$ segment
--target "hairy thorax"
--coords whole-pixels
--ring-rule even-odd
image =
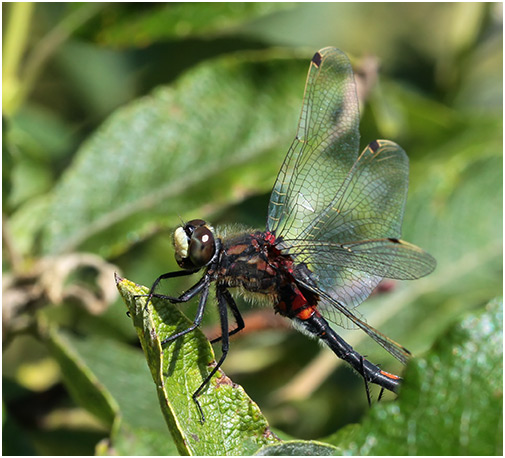
[[[301,313],[307,314],[313,312],[317,304],[318,296],[297,284],[295,276],[295,269],[300,269],[289,255],[283,255],[275,243],[275,237],[267,232],[257,232],[253,233],[244,233],[223,241],[222,251],[216,272],[210,272],[215,275],[217,283],[232,287],[237,287],[247,297],[261,297],[273,303],[277,311],[283,315],[291,317],[297,316]]]

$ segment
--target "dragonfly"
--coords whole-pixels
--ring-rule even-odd
[[[351,365],[364,378],[368,393],[368,382],[396,393],[402,381],[401,377],[384,371],[361,355],[339,335],[330,324],[359,328],[405,365],[411,355],[408,350],[367,324],[357,309],[384,278],[407,280],[417,279],[431,273],[436,265],[435,259],[421,248],[400,239],[402,222],[407,194],[409,168],[407,154],[396,143],[386,140],[373,140],[359,155],[359,107],[352,67],[346,55],[336,48],[327,47],[315,53],[310,63],[296,136],[281,167],[271,193],[265,231],[247,231],[222,234],[202,219],[195,219],[178,226],[173,235],[176,261],[182,270],[162,274],[153,282],[145,306],[156,296],[174,303],[184,303],[198,296],[199,300],[196,315],[192,325],[161,342],[165,345],[195,330],[201,323],[208,300],[211,284],[215,284],[216,299],[220,320],[221,336],[210,342],[221,342],[221,357],[192,396],[203,422],[205,418],[198,398],[223,363],[229,351],[230,336],[243,329],[245,324],[230,290],[264,299],[272,305],[277,313],[291,319],[300,330],[323,341],[337,356]],[[178,297],[154,293],[162,280],[194,274],[202,270],[203,274],[197,283]],[[229,329],[229,311],[234,318],[236,327]]]

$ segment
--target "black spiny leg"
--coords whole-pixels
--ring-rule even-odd
[[[203,425],[205,417],[202,409],[197,399],[200,395],[202,391],[209,383],[211,379],[221,366],[226,358],[229,350],[229,337],[230,333],[228,329],[227,302],[230,297],[231,297],[225,287],[217,286],[216,291],[221,328],[222,354],[219,360],[215,366],[192,396],[195,403],[200,413],[201,418],[200,421]]]
[[[195,319],[193,323],[190,327],[167,338],[162,341],[161,345],[168,343],[196,329],[201,323],[203,316],[208,297],[210,282],[209,276],[205,275],[201,280],[178,298],[173,300],[169,299],[173,302],[186,302],[201,292],[199,303]]]
[[[233,335],[244,329],[245,325],[244,321],[238,308],[232,296],[229,291],[223,288],[222,291],[223,296],[232,312],[236,322],[237,327],[234,329],[228,332],[229,336]],[[223,336],[221,336],[211,340],[211,343],[215,343],[221,340]]]
[[[367,399],[369,407],[373,406],[372,405],[370,391],[368,382],[364,367],[364,358],[362,355],[358,355],[360,356],[360,361],[361,369],[360,373],[362,376],[364,381]]]
[[[148,306],[148,305],[154,296],[155,297],[172,301],[177,301],[178,298],[174,298],[170,296],[154,294],[154,292],[161,280],[179,277],[184,276],[188,276],[198,271],[196,270],[182,270],[180,271],[170,272],[160,275],[154,282],[151,287],[149,294],[145,295],[137,295],[133,297],[148,297],[145,306],[146,311]]]

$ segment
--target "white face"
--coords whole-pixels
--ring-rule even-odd
[[[183,228],[184,227],[178,227],[174,234],[175,256],[177,261],[178,261],[188,258],[189,239]]]

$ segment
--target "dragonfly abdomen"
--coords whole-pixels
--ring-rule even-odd
[[[402,379],[395,375],[384,371],[369,361],[355,350],[331,328],[327,321],[319,314],[315,314],[305,320],[296,320],[304,329],[314,336],[319,338],[326,343],[331,350],[340,358],[347,362],[359,373],[363,376],[366,381],[377,384],[393,392],[398,392]]]

